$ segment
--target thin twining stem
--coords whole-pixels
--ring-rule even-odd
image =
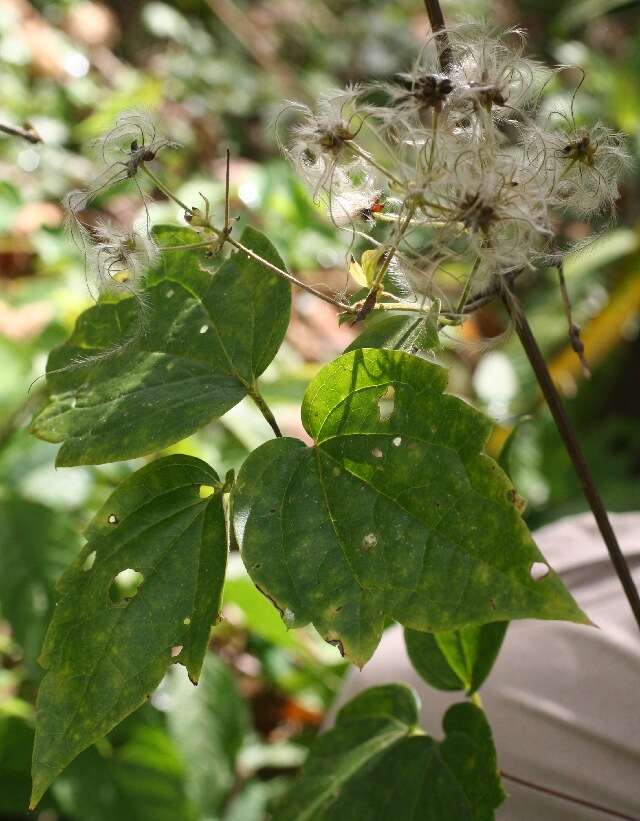
[[[406,216],[398,228],[397,235],[395,239],[386,252],[384,261],[380,269],[375,276],[371,289],[373,291],[378,289],[382,282],[388,270],[392,260],[398,250],[400,244],[411,222],[415,210],[412,206],[408,211]]]
[[[404,186],[401,180],[385,167],[380,164],[367,152],[356,143],[352,141],[349,144],[350,148],[359,156],[375,168],[399,188],[403,188]]]
[[[222,230],[217,228],[209,223],[201,227],[212,232],[220,242],[227,243],[297,286],[324,301],[337,307],[346,312],[355,313],[356,309],[352,306],[326,294],[265,259],[230,236],[229,228]],[[195,217],[197,212],[181,200],[152,172],[144,165],[143,170],[160,190],[188,214]],[[214,240],[202,242],[161,247],[161,251],[184,250],[210,247],[214,244]]]
[[[35,129],[31,126],[24,128],[2,124],[0,122],[0,131],[11,136],[15,136],[25,140],[33,144],[37,144],[42,142],[42,139]]]
[[[481,261],[479,255],[474,262],[471,270],[468,276],[456,310],[457,315],[463,313],[469,297],[473,283]]]
[[[538,784],[501,770],[501,776],[506,780],[508,780],[530,789],[549,795],[553,797],[598,811],[613,818],[622,819],[625,821],[640,821],[637,816],[632,816],[593,802]]]
[[[146,174],[163,193],[177,204],[187,213],[192,215],[195,213],[193,209],[180,200],[147,166],[146,164],[141,164],[142,169]]]
[[[346,313],[357,316],[360,308],[337,299],[317,289],[313,286],[299,279],[287,271],[270,262],[231,236],[229,229],[219,229],[209,223],[202,226],[203,230],[212,232],[216,237],[198,242],[163,246],[159,249],[164,252],[187,250],[210,249],[217,243],[227,243],[298,287]],[[189,206],[178,198],[156,175],[143,164],[142,169],[162,192],[188,214],[192,216],[199,216],[197,210]],[[376,311],[400,311],[421,314],[429,313],[430,309],[419,304],[395,302],[378,302],[372,309]],[[439,324],[444,325],[457,324],[456,315],[443,312],[439,317]],[[400,230],[400,237],[412,221],[412,210]]]

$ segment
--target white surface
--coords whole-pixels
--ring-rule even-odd
[[[512,622],[495,667],[480,692],[494,733],[500,768],[517,776],[588,800],[640,819],[640,635],[591,514],[569,517],[534,534],[540,549],[598,628],[529,620]],[[342,704],[361,690],[380,683],[403,681],[413,686],[422,699],[423,727],[437,738],[442,736],[440,720],[448,705],[463,699],[462,694],[441,693],[425,684],[414,672],[407,657],[400,626],[387,630],[378,651],[362,672],[352,672],[338,701]],[[509,797],[497,813],[499,821],[602,821],[608,816],[504,781]],[[640,514],[613,514],[613,525],[636,581],[640,585]]]

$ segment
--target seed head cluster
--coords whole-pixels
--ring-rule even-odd
[[[119,117],[114,127],[95,143],[100,170],[85,188],[71,191],[65,199],[67,228],[74,241],[84,254],[88,273],[97,285],[99,292],[119,291],[142,300],[146,272],[157,258],[158,250],[151,236],[148,223],[141,228],[125,230],[109,222],[99,221],[92,223],[88,217],[88,212],[94,200],[118,184],[129,181],[135,186],[145,207],[146,203],[143,185],[139,172],[145,163],[154,160],[160,150],[170,145],[169,141],[158,136],[154,125],[147,115],[137,112],[126,112]]]
[[[393,255],[393,270],[400,271],[414,296],[438,297],[443,278],[472,279],[469,295],[503,274],[533,267],[557,257],[562,250],[554,229],[563,213],[583,219],[611,215],[621,178],[630,163],[622,135],[599,123],[589,128],[576,127],[572,111],[549,111],[545,104],[545,91],[562,68],[550,69],[525,55],[525,35],[518,29],[496,32],[475,23],[449,30],[446,59],[439,59],[442,46],[434,36],[409,70],[392,82],[372,83],[326,94],[315,109],[292,103],[299,117],[285,151],[316,197],[325,201],[332,222]]]

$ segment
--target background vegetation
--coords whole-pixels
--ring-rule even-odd
[[[28,802],[34,695],[42,673],[36,659],[55,598],[54,582],[80,548],[82,528],[118,482],[145,461],[54,471],[55,447],[30,437],[24,426],[40,399],[44,367],[47,351],[66,338],[77,314],[90,303],[81,256],[62,230],[61,197],[92,174],[88,142],[112,124],[123,109],[154,110],[167,135],[181,145],[163,157],[178,196],[192,202],[203,191],[219,209],[222,203],[225,150],[231,149],[232,213],[266,231],[294,273],[337,290],[346,286],[345,242],[323,216],[279,154],[274,123],[284,99],[310,100],[328,88],[373,76],[386,77],[406,67],[421,44],[427,25],[421,1],[177,0],[171,3],[115,0],[111,3],[5,0],[0,9],[0,123],[31,124],[44,140],[39,145],[0,135],[0,818],[22,818]],[[261,819],[299,767],[347,668],[336,651],[308,629],[286,632],[277,613],[246,578],[237,552],[232,558],[222,622],[214,629],[201,687],[194,689],[176,666],[150,702],[114,731],[108,740],[82,754],[55,783],[36,814],[42,820],[110,821],[120,815],[135,819]],[[565,397],[610,510],[639,508],[640,440],[640,233],[637,176],[628,176],[616,228],[605,226],[589,252],[568,260],[565,275],[594,376],[587,381],[571,349],[554,271],[542,272],[519,286],[530,319]],[[465,396],[499,420],[490,445],[496,455],[511,432],[508,459],[532,528],[586,507],[522,353],[497,305],[476,313],[440,354],[451,370],[450,391]],[[588,0],[496,2],[444,3],[449,20],[468,13],[530,30],[530,51],[550,61],[580,65],[588,72],[575,116],[579,122],[601,119],[626,132],[635,158],[640,151],[640,10],[638,2]],[[305,385],[321,364],[341,352],[354,334],[348,326],[338,327],[332,307],[299,292],[287,340],[265,378],[266,395],[285,433],[304,438],[297,411]],[[246,400],[222,419],[168,451],[192,454],[215,464],[222,476],[271,434],[261,416]],[[128,222],[140,209],[140,200],[117,188],[96,203],[100,212]],[[155,221],[181,217],[160,195],[150,207]],[[573,221],[560,229],[579,239],[586,227]],[[558,97],[572,93],[569,83],[553,88]]]

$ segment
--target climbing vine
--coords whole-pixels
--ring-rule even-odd
[[[31,423],[34,435],[59,445],[58,466],[91,465],[159,454],[250,397],[268,422],[275,437],[250,454],[237,475],[218,476],[215,466],[183,454],[155,457],[116,488],[87,529],[85,547],[60,581],[60,595],[40,658],[46,672],[38,694],[32,806],[73,759],[144,703],[172,664],[182,664],[197,685],[211,629],[219,615],[228,549],[238,547],[252,581],[280,612],[287,627],[310,625],[359,668],[372,657],[388,623],[403,624],[410,658],[419,674],[434,687],[465,692],[468,698],[445,713],[442,741],[421,732],[415,695],[401,684],[369,689],[341,709],[335,727],[318,739],[295,787],[276,813],[276,819],[385,818],[420,804],[430,819],[490,818],[504,798],[488,721],[474,695],[491,670],[510,620],[525,618],[589,622],[537,548],[522,518],[522,501],[508,476],[484,451],[492,421],[447,390],[447,371],[436,362],[440,341],[487,301],[501,296],[524,342],[529,328],[514,291],[519,274],[543,265],[559,266],[569,246],[553,232],[557,214],[567,211],[587,218],[611,213],[628,159],[622,136],[599,123],[592,129],[576,128],[572,111],[552,111],[543,101],[556,72],[527,57],[522,31],[493,31],[474,23],[444,30],[432,13],[435,31],[412,67],[395,82],[373,83],[325,94],[315,107],[291,103],[278,121],[284,150],[331,221],[351,239],[347,268],[359,289],[333,294],[292,274],[268,238],[249,226],[238,237],[227,198],[224,215],[213,213],[207,200],[183,203],[163,180],[161,159],[168,143],[145,114],[125,113],[101,141],[101,166],[86,188],[67,196],[68,223],[97,294],[96,304],[81,314],[69,339],[48,357],[46,401]],[[277,354],[289,324],[293,285],[334,306],[338,321],[353,323],[361,334],[345,352],[322,369],[307,387],[300,413],[310,443],[284,436],[261,391],[260,378]],[[106,188],[123,182],[168,196],[182,209],[186,225],[89,225],[86,208]],[[632,604],[638,599],[610,535],[605,536]],[[573,347],[587,360],[567,302]],[[123,571],[129,571],[126,595],[117,584]],[[529,339],[531,361],[545,373]]]

